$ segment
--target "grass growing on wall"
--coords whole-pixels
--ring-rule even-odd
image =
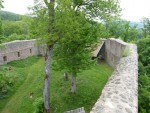
[[[129,47],[125,47],[123,51],[123,52],[122,56],[125,57],[129,56],[131,53],[131,51]]]
[[[69,75],[69,80],[65,82],[63,75],[63,71],[52,71],[51,84],[51,109],[52,113],[62,113],[69,110],[75,109],[79,107],[85,107],[86,112],[89,112],[99,97],[102,90],[112,72],[112,70],[109,66],[104,63],[101,63],[101,65],[96,65],[92,67],[92,69],[84,71],[83,72],[78,74],[77,81],[77,92],[73,95],[70,91],[71,82],[71,78]],[[44,62],[42,58],[36,57],[32,57],[25,60],[17,61],[10,63],[7,65],[5,65],[5,67],[10,66],[13,68],[15,73],[23,77],[24,80],[16,87],[14,88],[15,92],[12,93],[9,98],[1,99],[0,102],[0,113],[33,113],[35,112],[37,108],[36,103],[42,97],[43,91],[44,68]],[[33,98],[30,98],[30,93],[33,93]]]

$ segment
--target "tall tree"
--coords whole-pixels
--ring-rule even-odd
[[[36,35],[38,38],[42,38],[42,39],[46,45],[45,62],[45,70],[44,87],[43,95],[44,99],[44,108],[46,113],[49,113],[50,111],[50,86],[51,68],[51,58],[53,50],[53,48],[55,44],[59,38],[55,29],[55,8],[54,10],[55,4],[55,0],[46,0],[42,1],[38,0],[36,0],[34,1],[35,5],[33,8],[33,19],[34,17],[32,24],[32,33]]]
[[[71,2],[68,6],[68,8],[65,8],[64,12],[64,16],[68,18],[64,21],[70,25],[65,26],[66,31],[67,33],[62,35],[62,37],[66,37],[61,40],[60,41],[55,49],[56,55],[53,57],[55,58],[57,63],[61,68],[62,69],[66,69],[66,71],[70,72],[72,76],[72,83],[71,92],[74,93],[76,92],[76,79],[77,73],[81,72],[80,71],[90,67],[91,61],[91,51],[92,53],[94,43],[96,43],[98,37],[102,36],[103,34],[99,32],[102,30],[101,24],[93,21],[98,21],[97,18],[101,21],[105,21],[112,18],[113,13],[117,14],[119,9],[117,9],[118,7],[115,8],[114,6],[118,6],[118,4],[114,1],[103,1],[99,0],[95,1],[94,0],[90,1],[86,0],[87,1],[79,0],[74,0],[73,2],[69,1]],[[72,7],[69,5],[72,4]],[[65,6],[67,5],[66,3]]]
[[[141,34],[139,32],[139,28],[138,30],[137,25],[135,25],[131,26],[129,21],[124,20],[120,19],[116,20],[112,20],[107,23],[108,25],[106,26],[109,33],[109,36],[113,37],[112,36],[116,38],[120,38],[126,42],[135,41],[137,40],[139,36],[137,35]]]
[[[0,17],[0,43],[2,43],[3,36],[2,35],[3,33],[2,30],[3,32],[2,27],[2,21]],[[0,0],[0,12],[2,7],[3,9],[3,4],[2,6],[3,0]]]
[[[69,23],[69,26],[67,26],[64,28],[68,32],[62,35],[63,38],[57,44],[54,49],[54,56],[55,62],[60,68],[58,69],[64,69],[72,75],[72,79],[71,92],[74,93],[76,92],[76,79],[77,73],[78,73],[82,70],[89,68],[91,63],[92,63],[91,58],[91,51],[93,50],[94,46],[94,45],[97,41],[98,37],[100,36],[99,33],[100,28],[98,23],[94,22],[91,22],[84,17],[86,16],[82,13],[78,13],[78,15],[77,17],[75,13],[73,10],[69,18],[72,18],[66,20],[66,23]],[[65,14],[66,16],[66,11]]]
[[[145,28],[142,29],[143,33],[143,36],[146,37],[149,35],[150,35],[150,19],[148,18],[143,18],[143,20],[142,21],[144,26],[143,27]]]
[[[0,18],[0,45],[3,41],[3,33],[2,24],[2,20]]]
[[[46,45],[45,66],[44,93],[43,91],[44,98],[44,104],[45,110],[46,112],[50,112],[50,104],[49,106],[50,100],[50,86],[51,66],[51,58],[53,49],[56,44],[60,39],[65,41],[68,40],[69,44],[74,44],[68,48],[71,48],[71,51],[66,51],[66,55],[67,54],[71,55],[70,52],[76,57],[76,59],[73,59],[73,57],[70,57],[70,60],[76,64],[78,63],[77,58],[78,58],[80,58],[80,53],[85,52],[86,52],[85,49],[84,49],[79,52],[75,50],[75,46],[76,48],[78,44],[79,46],[79,50],[83,46],[84,47],[85,46],[87,42],[86,43],[85,37],[90,38],[88,37],[89,33],[91,38],[91,36],[90,32],[92,29],[90,28],[92,28],[90,24],[86,23],[85,18],[85,17],[89,20],[94,20],[98,18],[101,18],[98,20],[104,20],[114,16],[114,15],[118,13],[118,1],[116,0],[56,0],[57,4],[56,5],[55,0],[42,0],[44,1],[39,0],[35,0],[35,5],[33,9],[34,13],[33,18],[33,23],[32,27],[35,28],[32,32],[34,34],[38,37],[42,39]],[[71,70],[74,70],[71,72],[76,72],[77,69],[72,68]],[[81,45],[78,41],[79,40],[83,40],[82,41]],[[64,44],[65,49],[67,44]],[[85,15],[82,13],[84,11]],[[81,56],[84,55],[83,53]],[[83,22],[80,21],[83,20]],[[84,37],[83,39],[81,38]]]

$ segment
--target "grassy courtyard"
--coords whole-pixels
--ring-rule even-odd
[[[65,82],[63,75],[64,71],[52,71],[51,82],[51,95],[50,93],[51,99],[51,112],[54,113],[62,113],[69,110],[75,109],[79,107],[84,107],[87,113],[89,112],[100,95],[102,90],[113,70],[106,63],[102,62],[101,64],[94,65],[91,69],[83,71],[83,72],[78,74],[77,79],[77,91],[74,95],[70,92],[71,82],[71,78],[69,75],[69,80]],[[8,92],[6,97],[2,98],[0,98],[0,113],[34,113],[37,109],[37,105],[38,103],[41,99],[43,92],[44,69],[44,62],[43,58],[39,57],[31,57],[24,60],[19,61],[15,61],[8,64],[0,67],[2,75],[7,74],[5,75],[15,76],[16,81],[14,85],[12,85],[12,89]],[[34,97],[30,98],[30,97],[30,93],[32,93]]]

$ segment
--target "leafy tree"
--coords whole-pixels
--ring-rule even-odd
[[[2,21],[0,17],[0,43],[2,43],[3,38],[2,33],[3,35],[2,25]],[[0,0],[0,12],[2,7],[3,9],[3,4],[2,6],[3,0]]]
[[[16,21],[18,21],[22,20],[22,15],[17,14],[10,12],[4,11],[0,11],[0,16],[2,20]]]
[[[48,0],[40,1],[36,0],[34,1],[35,5],[32,9],[34,13],[33,14],[34,19],[33,19],[32,23],[32,27],[31,31],[34,35],[35,36],[39,37],[37,38],[42,38],[42,39],[46,45],[45,62],[45,73],[44,86],[44,90],[43,94],[44,98],[44,108],[46,113],[50,112],[50,85],[51,67],[51,58],[54,44],[55,44],[60,37],[59,36],[57,33],[56,28],[55,21],[56,23],[55,12],[55,0]]]
[[[59,64],[61,68],[62,69],[66,69],[66,71],[70,72],[72,76],[72,86],[71,90],[73,93],[76,92],[76,79],[77,73],[78,73],[82,70],[88,68],[86,67],[90,67],[91,61],[91,53],[93,49],[93,47],[92,47],[94,43],[100,35],[101,35],[102,38],[102,34],[98,35],[100,30],[99,27],[101,24],[96,23],[98,22],[94,22],[94,18],[100,16],[101,14],[101,21],[104,21],[111,18],[107,18],[112,16],[112,14],[111,13],[105,15],[104,12],[107,13],[105,11],[103,12],[103,8],[113,12],[113,11],[117,9],[109,8],[109,7],[110,4],[104,1],[105,2],[100,1],[94,2],[92,3],[88,1],[80,1],[74,0],[74,2],[67,5],[73,4],[73,8],[72,8],[68,6],[68,10],[67,8],[63,9],[65,14],[62,14],[66,16],[65,21],[65,23],[69,23],[69,27],[68,25],[63,28],[64,29],[65,29],[67,33],[62,35],[62,37],[64,37],[58,44],[56,48],[56,56],[55,56],[57,64]],[[101,8],[103,2],[105,5],[103,4],[105,6],[107,3],[108,7],[106,8],[107,7],[102,7]],[[84,8],[81,12],[80,8],[84,6],[85,6],[85,10]],[[98,10],[102,10],[103,13],[100,13],[99,14]],[[96,13],[97,11],[98,13],[98,14]],[[100,7],[99,5],[100,3]]]
[[[142,28],[143,34],[143,36],[146,38],[149,34],[150,36],[150,19],[148,18],[144,18],[142,21],[142,22],[144,26],[143,30]]]
[[[150,104],[147,103],[150,103],[150,95],[149,97],[150,93],[150,55],[149,57],[150,49],[150,38],[142,38],[144,39],[140,39],[137,44],[138,45],[139,61],[139,75],[138,79],[139,85],[139,94],[138,98],[139,102],[138,100],[139,104],[139,110],[138,108],[139,113],[148,113],[150,112],[149,107],[150,109]]]
[[[0,18],[0,45],[2,43],[3,39],[3,35],[2,22]]]
[[[114,16],[113,15],[118,13],[118,1],[114,0],[106,0],[108,1],[100,0],[96,0],[98,1],[92,0],[84,0],[86,1],[80,0],[60,0],[62,1],[48,0],[41,1],[39,0],[35,0],[35,5],[33,8],[33,12],[34,12],[32,16],[34,17],[33,22],[32,29],[32,33],[39,38],[43,38],[42,39],[46,44],[45,65],[45,69],[44,90],[44,104],[45,110],[46,112],[50,112],[50,107],[49,103],[50,95],[49,97],[50,90],[50,86],[51,66],[51,58],[54,45],[56,45],[60,39],[65,41],[61,41],[65,43],[67,39],[69,43],[69,44],[73,44],[70,48],[76,59],[73,60],[76,60],[71,62],[75,62],[73,63],[76,64],[77,58],[80,58],[80,53],[82,52],[82,43],[84,47],[85,46],[87,42],[86,43],[85,37],[90,34],[90,38],[91,37],[90,30],[92,27],[84,20],[86,15],[86,17],[87,19],[92,20],[96,19],[96,17],[99,17],[101,21],[109,18]],[[80,52],[74,51],[73,51],[77,45],[80,45],[81,49],[81,50],[77,50]],[[71,72],[77,72],[75,71],[79,69],[76,69],[73,68],[69,70],[74,70]],[[79,40],[83,40],[82,41],[81,45],[78,41]],[[69,54],[70,50],[65,53]],[[64,48],[66,48],[66,44],[64,44]],[[83,52],[87,52],[83,48]],[[82,57],[85,54],[81,54]],[[80,21],[83,20],[83,22]],[[73,29],[76,28],[78,29]],[[84,32],[82,31],[85,30]],[[70,59],[71,60],[71,56]]]
[[[5,37],[3,41],[7,42],[8,41],[24,39],[28,39],[29,35],[29,27],[30,23],[28,22],[30,22],[30,18],[26,17],[23,17],[25,18],[20,21],[16,21],[15,22],[13,21],[4,20],[6,21],[3,20],[3,26],[2,24],[3,32],[3,37]]]
[[[100,36],[98,31],[100,30],[99,27],[96,22],[91,22],[85,19],[85,15],[79,14],[78,12],[78,16],[75,16],[75,14],[73,11],[70,18],[73,18],[70,20],[66,20],[66,23],[69,23],[69,26],[67,26],[64,28],[68,31],[63,36],[62,35],[63,39],[59,41],[55,47],[54,52],[54,56],[55,62],[60,68],[58,69],[64,69],[72,75],[72,83],[71,92],[74,93],[76,92],[76,79],[77,73],[78,73],[82,70],[89,68],[92,62],[91,59],[91,53],[94,47],[94,42],[96,42],[99,36]]]
[[[138,29],[137,26],[138,25],[131,26],[129,21],[119,19],[117,20],[112,20],[108,22],[106,26],[109,33],[109,35],[114,37],[123,39],[125,42],[136,41],[138,39],[139,35],[140,34]]]
[[[142,62],[143,66],[148,66],[149,63],[150,65],[150,55],[149,57],[150,49],[150,38],[144,38],[138,41],[138,47],[139,57],[139,61]]]

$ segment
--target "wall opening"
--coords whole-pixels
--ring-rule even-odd
[[[30,55],[32,53],[32,49],[30,49]]]
[[[20,52],[18,52],[18,57],[20,57]]]
[[[7,56],[4,56],[3,59],[3,61],[7,61]]]

